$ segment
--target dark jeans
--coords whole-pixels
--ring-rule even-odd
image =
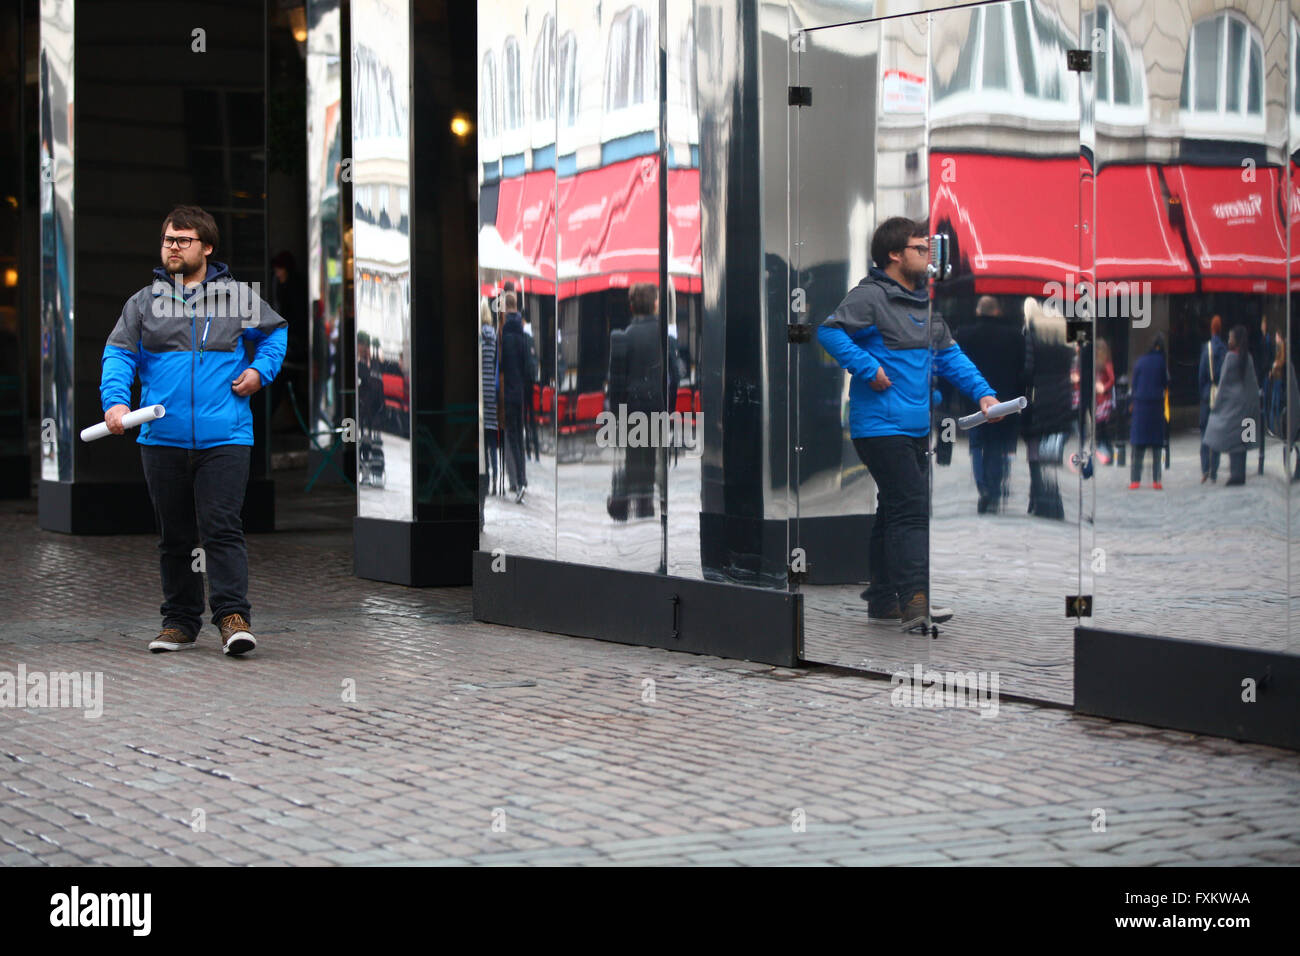
[[[1229,463],[1229,479],[1227,484],[1234,485],[1244,484],[1246,480],[1246,465],[1248,453],[1245,449],[1241,451],[1228,453]]]
[[[877,507],[869,542],[870,585],[867,590],[868,603],[883,610],[896,600],[906,604],[918,590],[928,592],[929,580],[928,554],[929,504],[928,472],[926,457],[928,436],[916,437],[899,435],[853,439],[855,450],[877,484]]]
[[[498,431],[496,427],[488,427],[483,430],[486,461],[486,469],[485,473],[489,478],[489,488],[496,489],[498,481]]]
[[[506,441],[508,448],[510,469],[508,473],[511,490],[515,491],[527,485],[524,449],[524,409],[522,399],[507,398],[505,402],[505,423]]]
[[[996,512],[1007,495],[1007,482],[1009,470],[1010,456],[1014,450],[1017,440],[1014,419],[978,426],[970,432],[969,444],[974,478],[983,509]]]
[[[160,534],[159,551],[164,602],[160,607],[164,627],[175,627],[192,636],[201,630],[204,605],[203,575],[192,568],[197,560],[194,550],[202,545],[207,573],[213,624],[232,612],[243,615],[251,623],[251,609],[247,597],[248,580],[247,557],[241,517],[248,477],[251,447],[246,445],[226,445],[197,450],[166,446],[140,445],[142,463]]]
[[[1132,460],[1130,478],[1131,482],[1140,482],[1143,466],[1144,455],[1148,447],[1152,452],[1152,462],[1153,482],[1161,482],[1161,460],[1163,452],[1163,446],[1149,445],[1133,445],[1132,450]]]

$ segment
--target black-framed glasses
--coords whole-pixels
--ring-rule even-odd
[[[196,241],[194,237],[164,235],[162,238],[162,246],[168,248],[175,247],[184,250],[188,249],[192,242]]]
[[[905,248],[913,250],[923,254],[928,255],[930,251],[930,248],[928,244],[919,245],[909,244]]]

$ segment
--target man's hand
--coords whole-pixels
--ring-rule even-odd
[[[981,398],[979,401],[981,411],[987,414],[989,408],[999,403],[995,395],[989,395]],[[996,422],[1001,420],[1006,416],[999,416],[986,419],[989,422]]]
[[[882,391],[890,387],[893,384],[886,374],[882,366],[878,366],[877,373],[870,383],[870,386],[877,391]]]
[[[262,386],[260,375],[256,370],[250,367],[245,370],[237,379],[232,382],[232,389],[237,396],[246,397],[260,390]]]
[[[105,421],[111,433],[119,435],[124,434],[125,428],[122,423],[123,416],[131,409],[126,405],[120,404],[110,407],[105,413]]]

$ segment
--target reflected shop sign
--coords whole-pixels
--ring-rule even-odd
[[[926,113],[926,82],[924,76],[897,69],[889,69],[884,72],[882,80],[882,113],[922,114]]]

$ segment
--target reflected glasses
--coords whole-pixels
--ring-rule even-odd
[[[162,239],[162,244],[164,248],[171,248],[173,247],[185,250],[189,248],[192,242],[196,241],[194,237],[182,237],[166,235]]]

